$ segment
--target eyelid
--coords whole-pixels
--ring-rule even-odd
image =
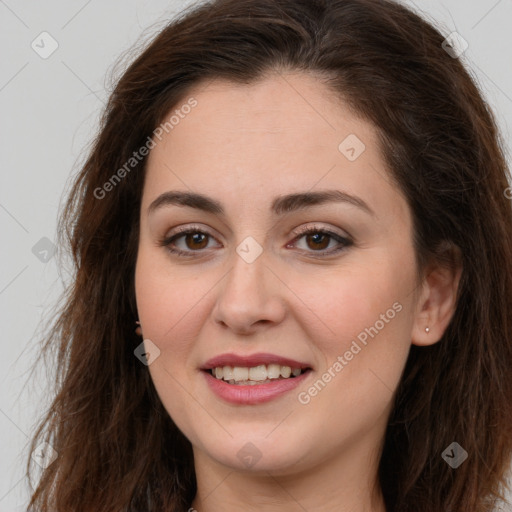
[[[340,253],[346,249],[354,243],[352,236],[348,234],[341,234],[332,229],[314,224],[300,227],[293,232],[294,239],[285,245],[290,248],[290,244],[295,244],[301,238],[310,233],[323,233],[343,246],[336,248],[331,248],[330,250],[310,251],[301,250],[301,252],[306,253],[312,257],[323,258]],[[205,249],[195,251],[191,250],[172,249],[170,244],[184,235],[194,233],[200,233],[216,240],[215,236],[201,226],[192,224],[193,225],[180,226],[174,229],[171,235],[165,236],[158,241],[158,245],[164,247],[172,254],[179,257],[190,257],[201,256]]]
[[[331,256],[335,256],[347,250],[349,247],[354,245],[354,241],[351,235],[347,234],[341,234],[330,228],[319,226],[316,224],[313,225],[305,226],[296,230],[294,239],[289,243],[288,243],[286,247],[290,247],[291,245],[295,245],[297,241],[311,233],[322,233],[338,243],[338,247],[318,251],[308,250],[300,250],[304,255],[304,253],[311,257],[315,257],[319,259],[326,259]]]
[[[339,237],[348,240],[352,240],[352,237],[347,232],[339,233],[332,228],[323,226],[313,223],[313,225],[308,225],[299,227],[295,231],[295,235],[302,235],[311,231],[316,231],[328,233]]]
[[[352,240],[352,236],[346,232],[344,233],[340,233],[333,231],[333,229],[318,225],[315,223],[312,225],[308,225],[299,227],[293,232],[293,236],[299,236],[314,230],[325,232],[332,234],[344,239]],[[215,238],[210,232],[199,225],[192,224],[190,225],[180,226],[176,228],[172,234],[164,237],[164,240],[167,240],[179,234],[185,234],[191,231],[196,231],[201,232]]]
[[[199,232],[204,234],[212,238],[216,239],[217,238],[206,229],[199,225],[191,224],[192,225],[179,226],[173,229],[171,235],[165,235],[160,239],[158,241],[158,245],[168,245],[172,240],[177,238],[181,235],[184,235],[192,232],[193,233]]]

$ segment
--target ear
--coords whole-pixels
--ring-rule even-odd
[[[417,305],[415,318],[411,335],[412,344],[420,346],[432,345],[440,340],[449,324],[455,311],[459,284],[462,271],[462,260],[459,248],[451,244],[443,243],[440,248],[435,262],[428,265],[425,271]]]

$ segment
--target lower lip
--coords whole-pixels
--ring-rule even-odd
[[[257,385],[240,385],[230,384],[220,379],[213,377],[209,371],[202,371],[211,390],[218,396],[228,402],[240,405],[251,405],[258,404],[270,401],[294,389],[302,383],[309,375],[311,370],[308,370],[297,377],[277,380],[269,383]]]

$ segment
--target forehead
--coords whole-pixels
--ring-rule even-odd
[[[317,78],[308,74],[291,73],[272,75],[251,84],[238,84],[223,80],[215,80],[195,85],[165,117],[164,121],[174,115],[174,122],[150,152],[143,203],[147,203],[165,189],[193,190],[224,198],[230,201],[263,201],[268,194],[270,200],[279,194],[324,188],[343,187],[365,197],[365,201],[382,206],[399,193],[391,183],[380,152],[376,129],[372,124],[358,117]],[[182,108],[192,100],[196,102],[193,108]],[[395,207],[404,207],[395,200]]]

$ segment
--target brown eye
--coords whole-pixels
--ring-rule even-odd
[[[188,233],[184,235],[185,245],[189,248],[193,250],[204,249],[207,245],[207,239],[208,235],[200,232],[195,232],[193,233]]]
[[[306,235],[305,238],[308,242],[311,241],[312,245],[308,244],[311,249],[321,250],[327,248],[329,244],[329,235],[324,233],[316,232],[318,233],[310,234]]]
[[[170,252],[179,256],[194,256],[194,253],[200,253],[207,248],[209,241],[214,238],[207,233],[195,228],[180,229],[179,232],[172,235],[160,241],[159,244],[164,247]]]
[[[305,247],[297,247],[317,257],[330,256],[346,249],[353,244],[353,241],[334,232],[320,228],[312,227],[301,231],[292,244],[287,245],[287,247],[298,245],[298,241],[304,239]],[[180,257],[192,257],[202,255],[207,248],[210,241],[215,240],[213,236],[197,228],[192,228],[188,227],[160,241],[158,244],[164,247],[171,253]],[[333,247],[329,248],[333,241]]]
[[[311,227],[302,230],[295,240],[295,244],[302,239],[304,239],[306,252],[319,253],[314,256],[328,256],[340,252],[354,243],[349,238],[343,237],[338,234],[331,231],[316,227]],[[334,242],[334,248],[328,249],[331,242]],[[298,248],[303,249],[303,247]]]

